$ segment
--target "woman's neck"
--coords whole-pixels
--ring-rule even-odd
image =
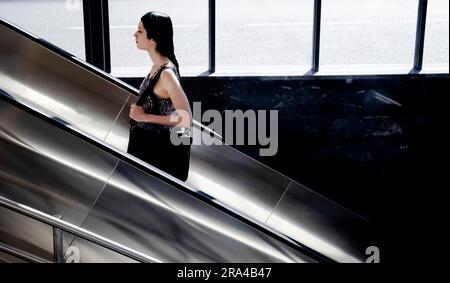
[[[155,51],[148,51],[149,55],[154,67],[158,67],[162,65],[170,62],[170,61],[167,57],[163,56],[157,52]]]

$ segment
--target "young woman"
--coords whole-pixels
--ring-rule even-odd
[[[150,72],[140,85],[140,97],[137,103],[131,106],[129,115],[131,119],[131,125],[128,152],[158,168],[184,181],[187,179],[189,167],[191,132],[192,126],[192,114],[189,102],[180,84],[179,66],[174,53],[172,21],[168,15],[157,12],[149,12],[142,16],[134,36],[138,49],[147,51],[153,64]],[[173,137],[179,138],[177,143]]]

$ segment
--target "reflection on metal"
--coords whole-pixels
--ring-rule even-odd
[[[0,194],[50,214],[62,214],[67,221],[79,225],[87,225],[89,229],[102,229],[99,234],[111,231],[107,236],[130,246],[157,254],[168,261],[301,261],[306,260],[284,245],[281,249],[295,255],[294,257],[274,251],[280,249],[280,243],[252,230],[244,232],[229,232],[245,228],[214,210],[209,212],[210,206],[187,200],[191,198],[148,174],[137,174],[136,169],[123,169],[126,165],[119,161],[120,166],[112,172],[119,159],[41,120],[31,117],[8,103],[0,103]],[[370,233],[366,233],[370,223],[304,187],[294,192],[291,186],[283,197],[287,187],[293,181],[228,146],[193,145],[189,177],[186,183],[177,182],[188,190],[207,196],[216,203],[228,207],[261,226],[265,223],[272,229],[336,261],[351,262],[365,260],[365,247],[370,246]],[[0,21],[0,87],[22,104],[74,129],[107,143],[125,154],[128,141],[128,106],[137,101],[129,89],[103,74],[61,53],[50,50],[31,37],[19,33]],[[156,192],[163,187],[167,194],[179,195],[163,203]],[[203,244],[196,241],[197,235],[215,237],[217,241],[208,240]],[[155,228],[155,222],[171,230],[177,237]],[[189,241],[210,250],[208,255],[192,247]],[[226,218],[217,226],[210,217]],[[180,213],[186,202],[198,209],[188,207]],[[248,232],[256,233],[258,236],[249,238]],[[153,212],[163,219],[153,219]],[[339,222],[341,229],[334,229]]]
[[[283,193],[290,180],[267,167],[263,166],[237,151],[227,146],[216,146],[194,145],[192,148],[192,154],[195,158],[191,159],[191,165],[189,176],[187,183],[205,193],[233,208],[239,211],[245,210],[245,214],[263,223],[267,220],[271,211]]]
[[[85,222],[85,228],[100,233],[110,232],[113,240],[122,242],[135,249],[144,251],[150,255],[157,254],[162,261],[212,262],[217,261],[232,262],[247,261],[270,262],[302,262],[311,260],[288,247],[234,219],[191,196],[181,193],[173,187],[139,170],[130,170],[130,166],[121,162],[109,182],[104,192]],[[116,209],[122,203],[126,203],[126,209]],[[152,230],[158,233],[148,234]]]
[[[126,163],[111,164],[114,174],[104,174],[101,182],[87,174],[85,170],[76,171],[66,162],[60,162],[54,166],[47,166],[58,160],[70,159],[74,149],[81,163],[87,155],[92,160],[115,160],[109,154],[73,136],[56,126],[45,122],[40,118],[17,107],[0,97],[0,114],[12,114],[18,122],[9,124],[0,118],[0,133],[16,132],[14,136],[7,139],[0,135],[0,149],[7,149],[1,153],[0,198],[5,206],[8,202],[4,197],[16,201],[20,198],[25,205],[36,207],[51,214],[60,213],[64,219],[75,219],[72,224],[45,217],[42,212],[35,210],[14,208],[24,214],[44,222],[64,229],[77,236],[64,245],[79,248],[82,262],[130,261],[118,255],[111,255],[111,251],[85,242],[77,237],[82,236],[101,244],[89,232],[104,236],[128,248],[134,249],[153,261],[206,262],[294,262],[315,261],[296,250],[193,197],[154,177]],[[52,230],[17,215],[0,212],[0,239],[11,245],[15,244],[26,250],[28,245],[39,245],[32,250],[45,258],[53,254]],[[73,142],[57,142],[59,158],[51,159],[34,146],[37,141],[54,138]],[[86,192],[78,177],[85,177],[96,194],[88,198],[79,198]],[[57,191],[52,183],[63,171],[74,174],[66,179],[60,179],[59,186],[64,189]],[[82,221],[63,205],[68,204],[74,207],[89,207],[88,210],[81,209]],[[21,153],[23,165],[15,170],[15,156]],[[100,162],[89,162],[84,165],[94,170]],[[22,147],[19,141],[25,138],[30,147]],[[21,186],[33,182],[39,183],[39,187]],[[84,227],[85,231],[82,235],[76,230],[78,226]],[[38,193],[49,197],[43,198],[34,197]],[[71,190],[71,194],[62,194],[66,190]],[[36,163],[40,165],[40,170],[35,170]]]
[[[0,32],[2,40],[0,47],[0,74],[1,88],[13,96],[16,100],[28,103],[43,110],[47,111],[48,115],[58,117],[70,124],[85,130],[94,136],[104,139],[107,135],[130,93],[105,80],[99,80],[99,77],[65,58],[57,55],[36,43],[18,34],[5,26],[0,25]]]
[[[51,262],[35,256],[26,252],[17,249],[8,245],[6,245],[0,242],[0,263],[4,262],[13,263],[27,262],[32,263],[51,263]],[[8,255],[8,260],[5,259],[6,255]]]
[[[1,206],[51,226],[53,227],[54,262],[61,263],[64,261],[62,251],[63,247],[62,238],[62,230],[69,232],[89,241],[125,256],[143,262],[159,262],[157,259],[149,257],[143,254],[91,232],[66,222],[59,219],[60,216],[56,217],[51,216],[19,203],[12,201],[0,196],[0,206]]]
[[[315,247],[329,257],[334,259],[339,262],[363,262],[366,257],[360,250],[367,248],[367,241],[375,240],[375,236],[371,235],[370,226],[358,217],[335,203],[326,200],[319,195],[313,193],[307,188],[293,181],[266,223],[271,227],[291,237],[301,238],[306,242]],[[321,231],[327,231],[327,233],[321,233]]]

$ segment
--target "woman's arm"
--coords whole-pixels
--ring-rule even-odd
[[[169,69],[164,69],[161,74],[160,80],[162,88],[167,91],[175,108],[176,112],[171,115],[160,115],[146,114],[142,107],[132,104],[130,110],[130,118],[136,121],[171,126],[192,127],[192,114],[189,102],[174,72]]]

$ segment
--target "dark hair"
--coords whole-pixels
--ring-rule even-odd
[[[172,22],[169,16],[163,13],[157,12],[152,11],[147,13],[141,17],[141,21],[144,27],[147,32],[147,38],[155,40],[157,44],[156,50],[163,56],[167,57],[176,67],[179,78],[179,66],[178,62],[174,53],[173,34],[173,27]]]

